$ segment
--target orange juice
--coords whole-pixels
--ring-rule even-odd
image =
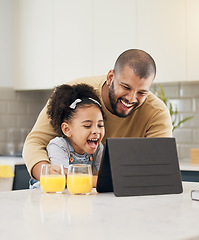
[[[67,187],[70,193],[73,194],[83,194],[90,193],[92,189],[93,185],[93,178],[92,174],[70,174],[68,175],[67,176]]]
[[[41,187],[44,192],[63,192],[65,188],[65,175],[48,175],[46,176],[41,176],[40,179],[40,183]]]

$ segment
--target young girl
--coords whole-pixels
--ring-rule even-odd
[[[96,175],[99,170],[103,148],[101,141],[104,135],[104,125],[103,116],[104,116],[99,99],[93,87],[85,84],[78,84],[73,86],[67,85],[61,85],[56,88],[51,96],[49,101],[47,114],[51,120],[51,124],[56,132],[63,137],[57,137],[51,140],[47,146],[47,151],[51,164],[64,165],[66,176],[69,164],[75,164],[80,163],[91,164],[94,175]],[[29,187],[34,188],[39,187],[39,183],[32,182],[32,186]],[[94,187],[98,178],[94,176]]]

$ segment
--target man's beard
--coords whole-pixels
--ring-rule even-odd
[[[124,118],[125,118],[132,114],[134,111],[138,109],[137,106],[136,104],[135,107],[135,108],[131,110],[128,114],[123,113],[119,113],[117,110],[117,103],[119,99],[116,101],[115,91],[114,86],[114,82],[112,82],[112,83],[109,90],[109,98],[110,104],[114,114],[119,117]]]

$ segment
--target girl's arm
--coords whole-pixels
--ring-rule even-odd
[[[97,183],[98,175],[94,175],[93,178],[93,187],[96,188]]]
[[[63,165],[65,167],[63,168],[68,168],[69,164],[69,152],[66,141],[63,138],[57,137],[52,140],[51,140],[47,146],[47,150],[48,156],[50,160],[51,164]]]
[[[66,185],[67,183],[67,177],[69,161],[69,152],[67,148],[67,145],[64,139],[62,138],[56,137],[55,139],[51,140],[49,144],[47,146],[47,150],[48,156],[50,160],[51,164],[57,165],[62,165],[64,166],[64,170],[66,178]],[[52,171],[56,170],[56,166],[54,166],[52,165]]]
[[[97,184],[98,174],[99,171],[102,158],[103,149],[103,145],[101,142],[97,149],[93,156],[94,156],[94,170],[93,183],[93,187],[96,187]]]

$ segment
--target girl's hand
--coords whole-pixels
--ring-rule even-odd
[[[59,166],[57,165],[51,165],[50,169],[49,170],[50,173],[53,174],[57,175],[61,173],[60,170]],[[65,183],[66,181],[66,187],[67,185],[67,179],[68,169],[66,168],[64,168],[64,172],[66,180]]]
[[[49,165],[49,174],[52,175],[57,175],[61,174],[61,170],[59,166],[57,165]]]
[[[96,188],[98,176],[97,175],[93,175],[93,187]]]

